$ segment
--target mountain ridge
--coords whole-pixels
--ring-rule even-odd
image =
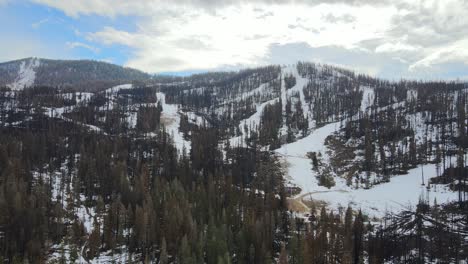
[[[98,90],[120,84],[136,81],[156,82],[163,83],[187,80],[192,83],[206,84],[221,81],[226,81],[239,75],[247,74],[258,69],[269,67],[280,67],[285,65],[274,64],[254,67],[247,67],[234,71],[210,71],[200,72],[184,76],[168,74],[153,74],[140,70],[104,61],[85,59],[70,60],[60,59],[53,59],[34,57],[28,57],[9,61],[0,62],[0,87],[5,86],[13,90],[19,90],[26,87],[39,86],[72,87],[77,90],[90,91]],[[463,83],[468,86],[468,82],[460,79],[440,80],[414,80],[412,79],[404,80],[399,81],[436,82],[450,82]],[[311,63],[314,64],[332,68],[340,72],[356,73],[353,69],[327,64],[315,63]],[[356,76],[364,76],[391,82],[399,82],[396,80],[391,80],[357,72]]]
[[[25,87],[38,86],[47,86],[70,87],[86,89],[89,86],[106,87],[124,82],[139,81],[145,80],[151,78],[150,74],[134,69],[113,64],[106,62],[90,60],[55,60],[32,57],[21,59],[0,63],[0,86],[6,86],[14,90],[18,90]]]

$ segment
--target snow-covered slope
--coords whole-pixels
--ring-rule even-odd
[[[161,121],[165,126],[167,133],[173,136],[174,142],[180,154],[185,147],[187,154],[191,146],[190,142],[185,140],[182,133],[179,131],[180,121],[180,115],[178,110],[178,106],[174,104],[166,104],[165,93],[157,93],[158,100],[160,101],[163,109],[161,116]]]
[[[424,180],[426,184],[429,179],[436,176],[436,164],[426,164],[410,170],[406,175],[398,175],[392,176],[390,182],[377,185],[369,189],[349,187],[345,180],[334,176],[335,185],[329,189],[319,185],[317,178],[318,172],[312,169],[311,159],[306,156],[308,152],[320,153],[322,160],[325,164],[329,164],[328,150],[325,144],[325,139],[340,129],[340,122],[335,122],[316,129],[306,137],[290,144],[286,144],[275,151],[286,164],[286,178],[287,184],[301,188],[301,192],[294,198],[306,200],[318,200],[326,202],[332,208],[346,207],[350,205],[360,208],[365,212],[373,216],[381,217],[388,211],[400,210],[406,207],[415,206],[421,198],[432,204],[435,198],[438,202],[455,201],[459,197],[445,185],[433,185],[429,188],[422,184],[421,174],[426,175]],[[367,112],[374,103],[374,90],[370,87],[361,87],[363,94],[360,108],[361,112]]]
[[[32,86],[34,84],[36,76],[36,72],[35,71],[40,65],[41,64],[40,59],[34,58],[30,58],[32,59],[22,61],[19,67],[19,69],[15,81],[7,85],[7,87],[11,88],[13,90],[18,90]]]
[[[281,100],[283,104],[283,118],[286,114],[285,104],[288,100],[301,103],[304,116],[308,117],[309,123],[308,129],[304,135],[297,135],[292,143],[284,144],[274,151],[285,165],[285,175],[288,186],[298,186],[302,192],[295,198],[320,200],[324,201],[334,208],[351,204],[355,207],[360,207],[365,211],[373,215],[380,216],[387,210],[400,209],[406,206],[416,204],[422,195],[429,196],[429,203],[435,199],[440,202],[457,199],[456,194],[452,192],[445,186],[435,185],[428,189],[421,185],[421,175],[423,170],[426,177],[425,181],[435,176],[436,169],[434,164],[420,165],[416,168],[409,170],[406,175],[391,175],[390,182],[383,182],[367,189],[351,186],[342,178],[334,176],[335,185],[329,189],[319,185],[318,177],[321,172],[312,168],[311,160],[306,153],[313,152],[319,153],[321,161],[325,166],[330,165],[328,154],[329,149],[325,145],[326,138],[341,129],[351,119],[356,120],[361,117],[357,114],[351,118],[344,119],[340,122],[332,122],[318,128],[312,115],[317,113],[311,110],[314,102],[306,98],[304,89],[311,80],[302,76],[298,71],[297,65],[281,66],[280,76],[294,76],[295,84],[287,90],[284,79],[281,83],[281,92],[272,93],[270,97],[263,97],[257,95],[271,92],[269,83],[260,83],[251,89],[242,93],[237,94],[233,92],[225,103],[237,102],[251,98],[254,106],[255,113],[235,124],[240,132],[240,136],[229,138],[231,146],[245,146],[244,139],[249,137],[251,130],[258,129],[264,109],[267,105],[277,103]],[[179,153],[184,149],[189,152],[191,144],[179,130],[181,119],[181,114],[186,115],[192,124],[202,125],[207,121],[195,111],[182,112],[184,105],[166,103],[166,94],[159,91],[156,95],[162,106],[161,122],[165,127],[166,131],[172,136]],[[370,113],[370,108],[374,107],[376,112],[383,111],[389,108],[405,107],[405,100],[384,106],[378,104],[378,93],[371,85],[361,85],[354,88],[363,93],[357,102],[357,109],[364,113]],[[18,78],[9,86],[13,89],[21,89],[33,84],[36,76],[36,70],[41,64],[40,59],[29,59],[21,62],[18,73]],[[427,129],[421,113],[406,115],[415,133],[415,140],[419,143],[426,139],[425,129]],[[72,111],[74,107],[46,108],[45,114],[84,126],[90,130],[102,132],[99,127],[74,121],[63,115]],[[104,111],[111,110],[116,105],[119,91],[123,89],[131,89],[133,84],[124,84],[108,88],[105,92],[108,101],[105,106],[101,106],[99,110]],[[130,128],[135,128],[137,120],[136,109],[131,105],[126,115]],[[406,100],[410,101],[418,98],[417,90],[408,90]],[[428,134],[434,142],[439,130],[430,130]],[[284,121],[280,131],[283,136],[288,132]],[[89,93],[84,95],[82,100],[88,100],[93,96]],[[331,86],[335,83],[323,78],[323,82]],[[203,92],[203,88],[192,88],[193,91]],[[73,94],[65,94],[66,98],[71,99]],[[149,132],[146,136],[152,136],[157,134]],[[228,108],[220,108],[222,112]]]
[[[285,176],[287,186],[298,186],[302,190],[295,198],[304,200],[320,200],[325,202],[333,208],[345,207],[349,205],[359,208],[373,216],[383,216],[387,210],[400,210],[406,207],[416,205],[421,198],[427,199],[431,203],[435,199],[439,202],[444,202],[456,200],[458,196],[446,186],[432,184],[431,188],[421,185],[421,175],[424,170],[425,184],[431,178],[436,176],[435,164],[422,165],[408,171],[407,175],[392,175],[389,183],[382,183],[374,186],[369,189],[348,186],[345,179],[338,177],[334,177],[335,185],[329,189],[319,185],[318,177],[320,172],[312,168],[311,159],[306,156],[308,152],[320,153],[320,157],[325,166],[329,165],[328,149],[325,145],[325,139],[339,130],[351,119],[355,120],[359,117],[359,113],[355,116],[342,122],[333,122],[321,127],[316,127],[313,121],[308,126],[312,128],[309,135],[292,143],[284,144],[275,152],[285,165]],[[312,116],[312,112],[309,108],[304,98],[303,88],[308,84],[309,80],[299,75],[296,65],[282,67],[281,72],[283,76],[288,75],[296,77],[296,84],[287,90],[283,80],[281,92],[281,99],[283,103],[283,115],[285,115],[284,108],[284,103],[295,95],[299,97],[294,100],[300,100],[304,109],[304,116]],[[266,105],[278,102],[280,98],[275,98],[266,102],[258,103],[254,114],[240,122],[239,126],[242,136],[230,138],[231,146],[244,145],[242,138],[249,136],[250,128],[254,129],[259,125],[262,113]],[[375,105],[375,91],[373,87],[360,85],[359,90],[363,93],[359,109],[363,113],[370,113],[370,108]],[[252,92],[239,95],[240,99],[250,96]],[[403,103],[396,103],[387,107],[400,107]],[[417,94],[413,91],[408,95],[414,98]],[[262,91],[264,86],[261,86],[253,91]],[[377,108],[377,111],[382,111],[387,108]],[[282,127],[282,132],[284,135],[286,127]],[[245,127],[249,128],[246,132]]]
[[[299,75],[296,65],[291,65],[281,67],[281,76],[292,75],[296,80],[296,84],[292,87],[290,89],[286,89],[284,80],[282,81],[281,86],[281,99],[283,104],[283,115],[285,115],[285,103],[289,97],[290,99],[294,93],[299,93],[299,99],[304,107],[304,117],[305,116],[311,115],[308,107],[305,107],[307,105],[305,101],[303,90],[304,86],[308,84],[308,80]],[[264,109],[267,105],[274,104],[278,102],[280,98],[278,97],[265,102],[256,104],[256,112],[252,115],[246,119],[242,120],[239,125],[239,129],[243,135],[230,139],[230,144],[234,146],[243,145],[242,138],[250,135],[250,130],[245,133],[244,128],[247,127],[248,129],[252,128],[254,129],[259,126],[261,117]],[[244,93],[239,96],[239,99],[244,99],[251,96],[255,95],[257,93],[265,92],[265,84],[261,84],[259,87],[251,91]],[[286,126],[281,129],[283,134],[287,133],[286,132]]]
[[[308,136],[300,140],[293,143],[284,145],[276,151],[287,164],[286,170],[288,183],[301,188],[301,193],[296,196],[306,200],[314,199],[324,201],[333,208],[346,207],[350,205],[356,208],[361,208],[365,212],[374,216],[383,216],[386,211],[399,210],[407,207],[416,205],[421,197],[432,203],[435,199],[439,202],[444,202],[456,200],[458,198],[457,194],[451,191],[445,186],[433,185],[429,190],[425,186],[421,185],[421,175],[423,170],[426,176],[425,181],[430,177],[435,177],[436,168],[434,164],[427,164],[411,170],[405,175],[401,175],[392,177],[390,182],[377,185],[369,189],[357,189],[347,186],[345,180],[335,177],[336,185],[329,189],[323,186],[319,186],[317,178],[317,174],[312,168],[311,160],[306,157],[307,152],[314,152],[321,153],[324,160],[327,159],[327,149],[324,143],[326,137],[336,131],[339,127],[339,123],[331,123],[314,131]]]
[[[361,89],[363,93],[363,95],[361,103],[361,110],[362,112],[366,112],[367,111],[369,107],[373,106],[375,98],[374,89],[370,87],[364,86],[366,87],[361,87]]]
[[[326,137],[328,136],[338,129],[340,123],[332,123],[315,130],[308,136],[293,143],[283,145],[283,146],[275,151],[277,153],[286,161],[287,167],[287,178],[292,184],[301,188],[301,194],[315,191],[318,189],[327,189],[324,187],[319,187],[316,179],[316,175],[312,170],[311,160],[306,156],[308,152],[315,152],[323,154],[321,155],[326,155],[326,147],[324,144]]]

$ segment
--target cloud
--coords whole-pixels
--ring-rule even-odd
[[[100,49],[90,45],[84,43],[78,42],[66,42],[66,44],[67,48],[72,49],[79,48],[83,48],[91,51],[96,54],[100,52]]]
[[[390,69],[391,73],[407,76],[421,76],[422,72],[443,73],[438,65],[465,65],[467,59],[466,48],[468,32],[468,16],[464,15],[468,7],[468,1],[460,0],[391,0],[374,1],[368,0],[328,0],[175,0],[171,1],[161,0],[83,0],[79,1],[31,0],[62,11],[69,16],[77,18],[81,16],[96,15],[114,18],[120,16],[136,16],[134,31],[123,30],[111,23],[95,32],[81,32],[77,36],[102,45],[118,45],[129,47],[131,52],[125,65],[151,72],[170,71],[190,71],[204,69],[217,69],[231,65],[253,66],[268,63],[305,58],[308,50],[328,52],[333,49],[342,56],[312,56],[311,59],[338,64],[349,65],[349,58],[367,65],[363,69],[367,72],[381,73],[381,69]],[[278,47],[284,50],[291,45],[281,59],[273,51],[279,52]],[[375,66],[371,63],[373,57]]]
[[[395,43],[386,43],[382,44],[375,48],[375,52],[380,53],[391,53],[409,51],[414,51],[422,47],[418,46],[414,46],[407,44],[403,42],[397,42]]]
[[[176,46],[182,49],[191,50],[204,50],[211,49],[212,47],[201,39],[204,37],[194,36],[187,36],[187,37],[175,40],[171,43]]]
[[[326,5],[313,7],[305,6],[275,6],[261,6],[261,10],[256,6],[244,5],[246,6],[232,6],[220,9],[215,13],[187,8],[170,8],[156,12],[154,16],[143,19],[136,26],[137,30],[133,32],[121,30],[113,27],[105,27],[99,31],[87,34],[87,40],[106,45],[121,45],[133,48],[133,53],[126,65],[152,72],[167,71],[181,71],[218,68],[222,65],[241,65],[252,66],[260,64],[268,52],[269,46],[273,43],[285,44],[287,43],[304,42],[314,47],[330,45],[337,45],[345,47],[352,47],[364,40],[377,37],[379,32],[385,29],[385,22],[391,19],[392,10],[382,9],[378,10],[372,7],[361,7],[341,6],[332,14],[337,17],[341,17],[351,13],[362,14],[372,10],[371,15],[357,17],[353,24],[345,23],[340,23],[332,25],[321,19],[321,14],[330,12],[330,6]],[[258,13],[270,15],[259,18]],[[356,29],[360,31],[356,34]],[[162,62],[171,62],[166,64]]]
[[[73,1],[51,0],[32,0],[33,2],[49,6],[61,10],[68,15],[74,17],[78,17],[81,15],[98,15],[112,17],[123,15],[135,15],[140,16],[151,15],[152,12],[162,7],[172,6],[183,7],[198,8],[212,11],[230,6],[255,5],[305,5],[314,6],[322,4],[345,4],[355,6],[371,5],[376,6],[381,6],[393,2],[390,0],[382,0],[378,1],[366,0],[174,0],[170,1],[164,0],[134,0],[130,1],[124,0],[87,0]]]
[[[330,23],[351,23],[355,21],[356,21],[356,17],[353,16],[349,14],[345,14],[343,15],[337,16],[331,13],[328,14],[323,16],[322,15],[322,19]]]
[[[303,42],[291,43],[283,45],[279,44],[272,44],[269,48],[268,56],[264,61],[279,64],[289,64],[296,61],[313,61],[313,62],[330,64],[354,70],[358,72],[388,78],[393,78],[393,76],[402,76],[407,68],[407,64],[397,59],[392,58],[386,54],[374,54],[358,49],[349,49],[334,45],[318,47],[313,47]]]
[[[140,44],[137,40],[143,40],[148,38],[143,34],[132,33],[124,31],[118,30],[112,27],[106,26],[101,31],[87,34],[86,39],[90,41],[96,41],[106,45],[118,44],[132,47],[136,47]]]
[[[31,26],[33,29],[37,29],[42,25],[46,23],[51,19],[48,18],[44,18],[46,19],[43,19],[31,24]]]
[[[436,48],[435,48],[426,56],[422,59],[410,65],[409,70],[413,71],[419,68],[425,68],[430,67],[436,64],[441,64],[453,62],[461,62],[468,66],[468,49],[467,51],[468,43],[468,38],[456,42],[452,44]]]

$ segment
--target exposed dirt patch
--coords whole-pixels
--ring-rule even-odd
[[[164,124],[166,127],[172,124],[176,121],[174,117],[169,116],[165,116],[164,113],[161,116],[161,124]]]
[[[305,204],[303,203],[302,199],[292,198],[288,198],[287,201],[288,210],[300,213],[306,213],[310,212],[310,208]]]
[[[293,198],[289,198],[287,199],[288,207],[289,210],[300,213],[310,213],[312,208],[314,208],[318,210],[324,206],[328,205],[326,202],[321,200],[315,199],[313,198],[313,194],[333,192],[342,193],[348,192],[344,190],[334,190],[332,191],[319,191],[306,193]]]

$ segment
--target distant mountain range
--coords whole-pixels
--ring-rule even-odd
[[[0,63],[0,87],[7,87],[13,90],[19,90],[34,86],[44,86],[64,88],[72,88],[75,90],[92,92],[102,90],[116,85],[135,82],[158,83],[172,83],[179,82],[197,86],[205,86],[220,82],[231,81],[241,76],[249,74],[256,69],[247,69],[236,72],[209,72],[196,74],[185,77],[165,75],[154,75],[135,69],[100,61],[88,60],[55,60],[32,57]]]
[[[107,87],[112,84],[125,83],[149,79],[151,75],[135,69],[120,66],[104,62],[88,60],[54,60],[38,58],[26,58],[18,60],[0,63],[0,86],[6,86],[12,89],[17,90],[27,87],[40,85],[65,87],[68,86],[83,89],[90,88],[95,89],[102,86]]]

